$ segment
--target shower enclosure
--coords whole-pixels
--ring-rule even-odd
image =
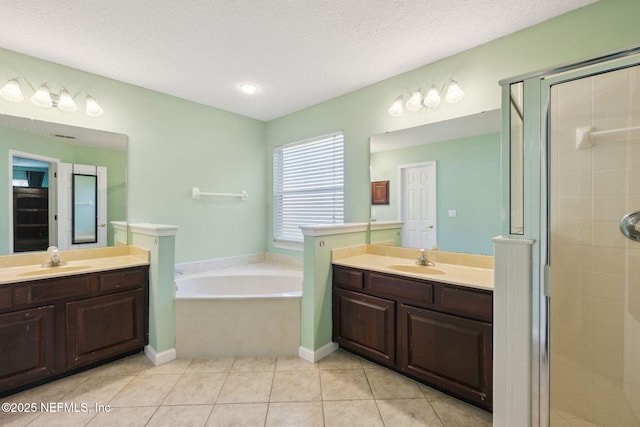
[[[640,67],[611,64],[605,70],[576,70],[572,75],[553,78],[541,88],[550,88],[547,124],[548,183],[548,263],[550,267],[550,292],[548,309],[550,378],[550,420],[553,427],[580,425],[640,427],[640,243],[634,237],[635,223],[627,227],[620,222],[626,215],[640,210]]]

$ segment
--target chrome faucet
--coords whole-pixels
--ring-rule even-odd
[[[418,257],[417,258],[416,264],[424,266],[434,266],[435,264],[427,259],[427,257],[425,249],[420,249],[420,252]]]
[[[50,261],[41,265],[43,267],[54,267],[62,265],[66,265],[66,262],[61,261],[59,249],[55,246],[49,246],[47,249],[47,254],[49,255]]]

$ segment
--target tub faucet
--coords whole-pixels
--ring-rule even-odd
[[[425,249],[420,249],[420,252],[418,257],[417,258],[416,264],[424,266],[434,266],[435,264],[427,259],[427,257]]]
[[[49,246],[47,249],[47,255],[48,253],[50,259],[49,262],[45,263],[40,266],[44,267],[54,267],[62,265],[66,265],[66,262],[61,261],[59,249],[55,246]]]

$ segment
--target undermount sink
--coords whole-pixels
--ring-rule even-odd
[[[30,271],[18,274],[18,275],[23,277],[28,276],[37,276],[50,274],[55,273],[63,273],[76,271],[90,268],[90,266],[84,265],[75,265],[73,266],[66,266],[44,267],[40,268]]]
[[[388,267],[389,269],[402,272],[424,274],[446,274],[443,270],[429,266],[416,265],[401,264],[397,265],[392,265]]]

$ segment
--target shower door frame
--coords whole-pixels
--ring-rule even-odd
[[[532,352],[533,350],[532,395],[534,401],[532,407],[532,426],[549,427],[550,423],[550,301],[551,288],[550,277],[550,219],[550,151],[551,137],[550,133],[551,95],[552,86],[640,65],[640,47],[596,58],[587,62],[577,63],[572,67],[554,71],[539,77],[540,97],[540,148],[540,211],[539,259],[538,283],[534,282],[532,305],[534,309],[532,323],[533,333]],[[537,406],[538,414],[534,413]]]

